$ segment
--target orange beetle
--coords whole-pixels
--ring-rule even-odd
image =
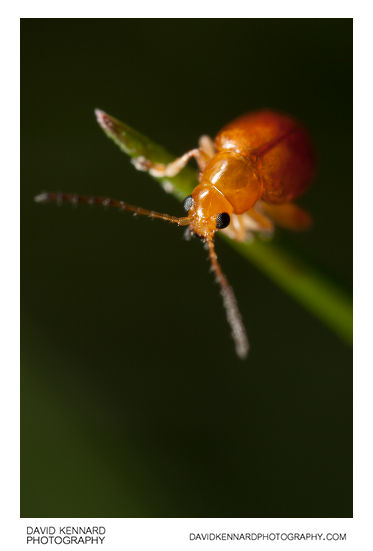
[[[180,218],[151,211],[109,198],[83,196],[75,194],[53,193],[43,193],[34,198],[37,202],[82,203],[112,206],[138,214],[169,221],[182,226],[188,226],[191,232],[201,237],[206,243],[213,269],[222,292],[223,300],[238,356],[245,359],[250,346],[233,291],[219,265],[213,240],[216,230],[223,230],[232,238],[243,242],[249,231],[272,232],[275,224],[294,230],[305,229],[311,224],[310,215],[291,202],[306,190],[313,177],[315,165],[313,150],[308,134],[300,124],[289,116],[269,110],[264,110],[241,116],[223,128],[213,141],[207,136],[202,136],[199,141],[199,147],[191,150],[167,165],[154,163],[142,157],[132,160],[137,169],[147,171],[155,177],[175,176],[193,156],[199,165],[199,183],[183,204],[188,216]],[[96,110],[97,120],[104,130],[115,132],[113,119],[100,110]]]

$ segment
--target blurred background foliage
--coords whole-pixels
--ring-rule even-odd
[[[178,155],[195,146],[201,133],[215,134],[224,124],[243,112],[264,107],[283,110],[302,120],[313,135],[318,155],[318,177],[300,203],[314,215],[315,227],[309,234],[277,233],[276,242],[323,273],[346,293],[351,292],[352,266],[352,20],[192,20],[44,20],[21,21],[22,280],[21,461],[21,515],[25,517],[108,517],[145,516],[188,517],[341,517],[352,516],[352,353],[348,346],[222,241],[217,244],[221,263],[235,289],[253,347],[245,364],[235,359],[217,288],[207,264],[206,253],[197,239],[187,244],[177,228],[109,210],[34,205],[31,198],[42,190],[60,190],[112,196],[142,206],[181,215],[183,207],[131,164],[102,134],[92,113],[98,106],[144,133]]]

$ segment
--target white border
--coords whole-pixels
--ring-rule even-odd
[[[124,1],[89,1],[67,0],[63,2],[23,0],[1,15],[0,50],[2,58],[1,104],[2,108],[1,157],[2,210],[0,218],[1,228],[1,385],[2,455],[1,476],[1,523],[0,546],[8,550],[25,548],[26,525],[58,525],[97,524],[106,526],[108,539],[105,549],[144,549],[181,550],[187,548],[220,546],[227,548],[251,545],[247,542],[189,542],[189,532],[227,532],[232,531],[259,532],[347,532],[348,540],[340,544],[346,549],[371,549],[373,544],[370,529],[372,518],[372,389],[373,358],[370,343],[372,336],[371,311],[373,276],[371,210],[373,203],[373,181],[371,164],[373,119],[372,114],[372,17],[368,2],[343,2],[313,1],[311,7],[299,2],[266,0],[263,4],[234,0],[224,3],[191,0],[179,4],[164,1],[144,2],[131,7]],[[19,240],[19,17],[141,17],[145,12],[148,17],[264,17],[354,17],[355,122],[354,127],[354,217],[355,347],[354,357],[355,371],[355,409],[354,424],[355,456],[354,479],[355,519],[69,519],[19,519]],[[290,543],[276,543],[283,549],[296,549],[300,544]],[[307,542],[306,547],[320,547],[329,543]],[[263,549],[274,547],[272,542],[257,543]]]
[[[68,0],[61,2],[46,0],[19,0],[18,14],[25,18],[60,18],[64,17],[73,18],[122,18],[136,17],[159,18],[198,18],[202,17],[211,18],[268,18],[291,18],[302,17],[339,18],[344,17],[351,18],[357,11],[358,2],[353,2],[346,0],[314,0],[311,6],[295,0],[283,0],[279,3],[275,0],[268,0],[264,3],[241,0],[233,0],[217,2],[216,0],[192,0],[175,2],[170,0],[144,0],[137,2],[118,0]]]

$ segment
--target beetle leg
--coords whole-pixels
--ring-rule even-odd
[[[272,233],[274,229],[274,225],[272,221],[264,214],[258,210],[254,207],[248,211],[243,215],[245,222],[246,227],[248,230],[252,230],[268,234]]]
[[[233,214],[231,217],[231,225],[222,231],[231,238],[241,242],[246,241],[250,241],[253,237],[253,233],[259,233],[270,238],[274,228],[273,223],[265,216],[254,209],[250,209],[249,211],[240,215]]]
[[[296,231],[300,231],[308,229],[312,226],[312,218],[306,211],[294,203],[272,204],[266,203],[260,200],[257,204],[258,208],[278,226]]]
[[[231,214],[231,222],[229,226],[221,231],[231,238],[237,241],[242,242],[248,239],[248,232],[243,219],[243,215]]]
[[[185,166],[189,160],[193,157],[197,160],[200,170],[203,170],[206,163],[205,158],[205,154],[198,147],[187,152],[183,155],[175,160],[167,164],[155,163],[149,160],[144,157],[140,156],[131,161],[138,170],[149,172],[153,177],[172,177],[178,174]]]
[[[211,159],[216,153],[214,142],[208,135],[202,135],[199,139],[199,149],[206,155],[208,159]]]

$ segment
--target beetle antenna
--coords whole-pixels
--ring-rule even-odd
[[[213,241],[211,238],[207,238],[207,243],[211,264],[216,277],[217,282],[219,283],[228,322],[231,328],[231,332],[234,342],[237,355],[242,359],[246,359],[249,349],[249,344],[247,335],[233,290],[222,270],[217,258]]]
[[[56,192],[44,192],[34,197],[35,202],[42,203],[54,202],[60,205],[68,203],[74,205],[84,204],[91,205],[97,205],[107,207],[113,207],[123,211],[129,211],[137,215],[147,216],[147,217],[160,219],[183,226],[190,224],[192,218],[182,217],[181,218],[146,209],[128,204],[122,201],[104,197],[90,196]]]

